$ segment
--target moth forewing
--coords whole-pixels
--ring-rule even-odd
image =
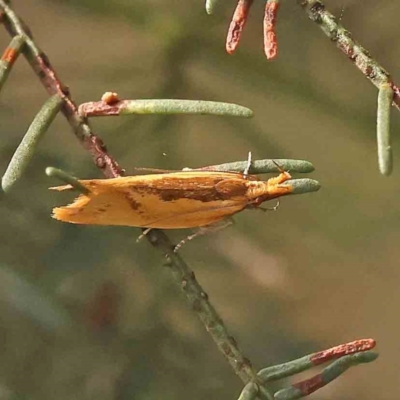
[[[202,171],[183,172],[126,177],[111,179],[89,180],[78,181],[90,190],[89,194],[79,196],[72,204],[53,209],[53,218],[67,222],[81,224],[106,225],[119,225],[168,229],[189,228],[203,226],[217,222],[242,210],[250,205],[258,205],[267,200],[277,197],[290,191],[290,186],[283,187],[278,185],[291,177],[285,171],[277,177],[266,181],[259,181],[251,176],[244,177],[237,173]],[[72,189],[69,185],[50,189],[61,190]]]

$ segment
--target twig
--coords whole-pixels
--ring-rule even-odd
[[[390,108],[392,104],[400,111],[400,89],[392,80],[389,74],[376,60],[372,58],[368,51],[361,46],[358,42],[353,39],[351,33],[344,29],[344,27],[337,23],[336,17],[326,10],[324,4],[318,0],[297,0],[298,4],[304,8],[311,19],[319,25],[323,31],[336,45],[373,84],[379,89],[378,100],[377,134],[378,148],[378,163],[380,172],[384,175],[389,175],[392,171],[392,153],[390,143]]]
[[[368,51],[361,46],[358,42],[354,40],[350,32],[346,30],[343,26],[337,23],[337,18],[326,9],[324,4],[318,0],[297,0],[297,2],[307,13],[312,21],[318,24],[322,30],[328,37],[354,64],[362,73],[366,77],[379,89],[384,84],[389,84],[394,92],[393,103],[400,111],[400,90],[393,82],[388,72],[374,59],[370,55]]]
[[[152,245],[156,247],[164,253],[166,257],[165,265],[169,267],[176,281],[181,287],[194,311],[196,311],[207,330],[210,334],[220,350],[225,356],[237,375],[246,383],[252,380],[257,380],[256,373],[248,359],[241,352],[234,338],[230,336],[221,318],[209,301],[208,296],[196,279],[194,273],[183,260],[179,254],[174,252],[174,247],[165,233],[161,230],[153,229],[146,236]]]

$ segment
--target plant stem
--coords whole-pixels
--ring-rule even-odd
[[[337,23],[337,18],[326,9],[324,4],[319,0],[297,0],[297,2],[307,13],[311,20],[318,24],[322,30],[332,42],[336,43],[336,45],[363,74],[367,78],[379,89],[384,84],[390,84],[394,92],[393,103],[400,111],[400,89],[392,81],[390,75],[370,54],[366,49],[361,46],[343,26]]]

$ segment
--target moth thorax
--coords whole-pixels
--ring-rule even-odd
[[[268,186],[269,186],[267,182],[259,181],[252,181],[248,182],[248,189],[246,194],[249,199],[255,199],[266,194],[268,194]]]

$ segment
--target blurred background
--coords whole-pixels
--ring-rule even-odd
[[[311,176],[324,186],[318,193],[283,198],[277,213],[244,212],[235,217],[236,224],[222,232],[199,238],[184,247],[181,254],[193,269],[243,351],[258,369],[358,338],[373,337],[378,341],[379,360],[354,369],[310,397],[314,399],[398,399],[399,393],[393,385],[400,377],[398,365],[400,324],[397,319],[400,296],[399,244],[400,144],[394,136],[395,171],[389,179],[378,173],[375,136],[377,91],[330,42],[294,1],[282,1],[278,22],[279,56],[273,63],[266,60],[262,48],[263,1],[255,2],[238,51],[230,57],[224,51],[226,33],[236,2],[223,0],[213,16],[206,16],[203,1],[123,0],[108,1],[86,0],[14,0],[14,6],[78,103],[100,99],[105,91],[117,91],[122,98],[180,98],[225,101],[241,104],[255,110],[253,120],[204,116],[143,116],[93,119],[92,126],[121,165],[132,175],[135,166],[176,169],[243,160],[251,150],[254,158],[293,158],[310,160],[317,169]],[[63,117],[59,115],[46,136],[23,181],[1,202],[0,333],[0,399],[175,399],[236,399],[242,386],[175,285],[161,255],[145,241],[136,244],[139,228],[75,226],[51,220],[51,208],[71,201],[71,195],[49,192],[46,188],[59,183],[45,176],[44,169],[51,164],[82,178],[102,177],[90,158],[80,146]],[[342,24],[400,81],[398,69],[400,3],[387,0],[325,0],[327,8],[341,19]],[[20,58],[1,94],[0,170],[4,171],[13,153],[47,95],[24,59]],[[393,109],[392,134],[400,129],[400,115]],[[175,242],[188,235],[185,230],[170,232]],[[10,40],[5,30],[0,36],[2,49]]]

